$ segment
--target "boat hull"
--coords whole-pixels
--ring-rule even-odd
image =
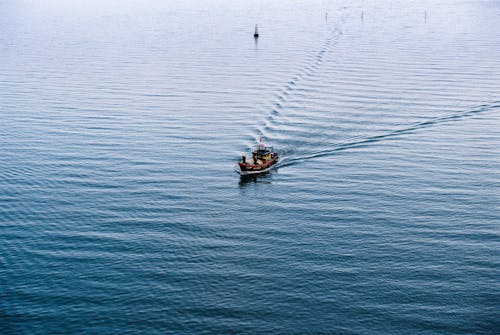
[[[265,163],[256,165],[252,164],[239,162],[238,164],[240,169],[238,172],[242,175],[248,175],[255,174],[264,173],[268,171],[274,166],[276,165],[279,159],[279,157],[277,153],[275,153],[271,159]]]

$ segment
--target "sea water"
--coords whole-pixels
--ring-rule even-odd
[[[0,2],[0,334],[496,334],[500,328],[500,283],[500,1],[303,1],[158,1],[9,0]],[[260,139],[281,153],[280,166],[263,176],[243,179],[233,171],[236,161]],[[256,23],[261,37],[252,38]]]

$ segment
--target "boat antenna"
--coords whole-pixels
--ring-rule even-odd
[[[263,142],[262,137],[259,137],[259,147],[264,147],[264,143]]]
[[[258,27],[256,23],[255,27],[254,38],[258,38],[259,36]]]

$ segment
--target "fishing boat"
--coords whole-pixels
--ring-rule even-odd
[[[279,158],[279,154],[273,150],[273,147],[265,146],[261,138],[257,147],[252,150],[252,158],[248,159],[244,153],[241,159],[238,163],[240,169],[239,173],[242,175],[246,175],[263,173],[268,171],[278,162]]]

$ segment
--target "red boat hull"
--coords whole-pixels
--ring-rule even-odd
[[[248,163],[238,162],[242,174],[246,174],[263,172],[267,171],[270,167],[274,165],[278,162],[279,156],[277,153],[274,153],[271,159],[262,163],[263,164],[250,164]]]

